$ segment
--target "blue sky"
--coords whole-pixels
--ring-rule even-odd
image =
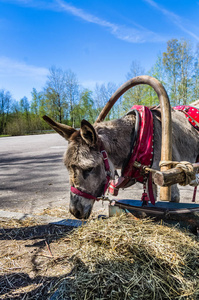
[[[156,60],[158,54],[166,50],[166,42],[173,38],[187,38],[195,47],[199,42],[199,0],[103,0],[99,1],[93,0],[72,0],[68,1],[60,0],[0,0],[0,89],[8,90],[17,101],[26,95],[31,101],[31,91],[34,86],[39,92],[45,84],[49,68],[53,66],[60,67],[64,70],[70,69],[76,74],[80,84],[87,88],[94,88],[96,83],[100,84],[110,82],[118,84],[124,83],[132,61],[137,60],[147,72],[152,67]]]

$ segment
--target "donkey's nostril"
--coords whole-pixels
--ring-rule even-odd
[[[70,207],[69,209],[70,213],[74,215],[76,218],[81,219],[81,217],[82,219],[81,212],[73,207],[73,208]]]
[[[79,219],[82,219],[82,215],[81,215],[80,211],[76,211],[75,213],[75,217]]]

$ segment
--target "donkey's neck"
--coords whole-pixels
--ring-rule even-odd
[[[98,134],[102,140],[109,157],[116,168],[121,168],[124,161],[127,157],[129,153],[130,150],[132,133],[134,132],[135,117],[131,115],[132,116],[127,116],[123,118],[111,121],[104,122],[95,124],[95,128]]]

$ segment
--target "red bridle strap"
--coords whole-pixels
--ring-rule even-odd
[[[106,150],[105,151],[102,141],[101,144],[100,151],[103,157],[104,165],[106,173],[106,181],[104,189],[104,193],[103,193],[104,195],[109,185],[110,177],[110,166],[108,160],[108,156]],[[72,186],[71,187],[71,192],[79,196],[81,196],[88,199],[99,200],[100,197],[96,197],[92,195],[82,191]]]
[[[71,187],[71,192],[75,194],[83,197],[89,199],[97,200],[98,199],[94,196],[90,194],[83,192],[76,188],[72,186]]]

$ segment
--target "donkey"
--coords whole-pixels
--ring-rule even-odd
[[[48,124],[64,138],[68,141],[68,148],[64,155],[64,163],[69,173],[71,189],[69,210],[76,218],[83,219],[89,218],[94,203],[97,198],[102,196],[110,179],[115,179],[116,169],[122,169],[132,147],[132,136],[135,132],[136,120],[136,116],[133,112],[118,119],[91,124],[87,120],[82,120],[80,129],[78,130],[66,125],[54,121],[45,115],[43,118]],[[194,163],[199,153],[199,139],[198,132],[189,122],[186,116],[180,111],[172,109],[172,159],[175,161],[187,161]],[[153,161],[151,167],[158,170],[161,157],[161,138],[162,134],[161,123],[161,116],[159,111],[155,110],[150,110],[153,116],[154,141],[153,148]],[[176,185],[172,185],[172,192],[171,201],[179,202],[179,191]]]

